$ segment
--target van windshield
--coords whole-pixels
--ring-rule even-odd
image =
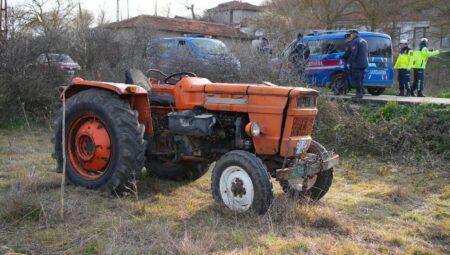
[[[228,54],[228,50],[224,43],[214,40],[191,40],[191,42],[195,48],[196,48],[200,51],[205,54],[214,55],[221,55]]]

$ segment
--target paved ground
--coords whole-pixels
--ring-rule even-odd
[[[444,98],[422,97],[401,97],[386,95],[375,96],[369,95],[365,95],[363,99],[361,101],[371,102],[376,103],[385,103],[391,101],[395,101],[401,104],[415,104],[426,103],[444,105],[450,105],[450,98]],[[356,99],[352,99],[351,96],[344,96],[324,95],[327,97],[334,99],[339,99],[357,101]]]

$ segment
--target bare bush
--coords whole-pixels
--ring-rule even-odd
[[[319,112],[314,129],[315,138],[342,154],[370,155],[398,161],[398,160],[415,164],[427,164],[433,167],[442,167],[449,158],[448,150],[449,146],[448,139],[445,138],[450,127],[448,122],[449,114],[448,108],[428,105],[406,106],[390,103],[382,107],[378,106],[354,106],[345,103],[328,100],[322,98],[319,102]]]

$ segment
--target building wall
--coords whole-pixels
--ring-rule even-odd
[[[220,23],[230,25],[238,24],[242,22],[247,19],[252,19],[256,17],[256,16],[260,14],[261,13],[256,11],[242,10],[231,10],[227,11],[209,11],[207,15],[212,22]]]

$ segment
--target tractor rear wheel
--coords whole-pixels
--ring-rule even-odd
[[[150,174],[154,174],[158,177],[178,181],[194,181],[198,179],[204,175],[208,170],[209,164],[203,163],[174,163],[170,161],[166,162],[156,159],[150,159],[146,161],[146,168]]]
[[[310,199],[316,201],[320,200],[328,191],[332,183],[333,177],[333,169],[329,169],[315,175],[307,177],[306,180],[302,178],[297,178],[293,180],[285,181],[280,181],[280,184],[284,192],[296,198],[303,198]],[[327,153],[326,149],[322,145],[317,142],[313,140],[308,151],[310,153],[318,154],[320,158],[326,157]]]
[[[69,98],[66,102],[65,127],[65,140],[66,148],[62,149],[62,110],[60,110],[55,122],[54,144],[55,148],[54,156],[57,161],[57,171],[61,172],[63,164],[63,152],[66,156],[66,176],[68,181],[73,184],[89,188],[112,192],[119,192],[136,177],[139,176],[144,164],[144,155],[145,145],[143,137],[144,126],[138,122],[138,115],[136,111],[131,110],[129,103],[112,92],[96,89],[90,89],[81,92]]]
[[[213,196],[216,202],[227,207],[233,211],[242,212],[252,211],[263,215],[269,208],[272,202],[273,198],[272,184],[266,167],[260,159],[253,154],[246,151],[238,150],[228,152],[224,155],[216,162],[212,175],[211,187]]]

